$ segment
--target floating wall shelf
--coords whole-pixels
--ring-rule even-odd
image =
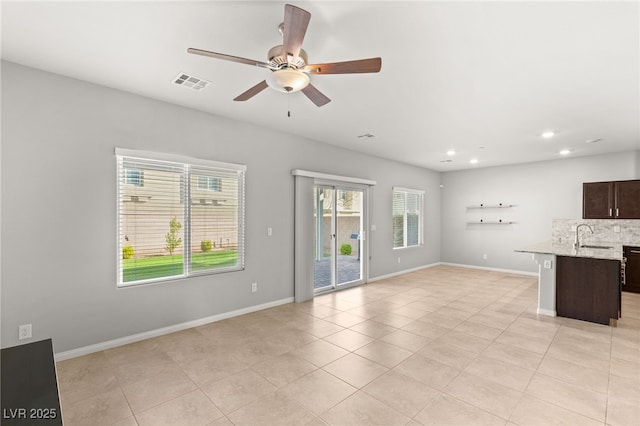
[[[479,215],[474,213],[475,219],[465,223],[468,225],[509,225],[517,223],[508,219],[504,220],[497,215],[503,215],[503,212],[498,213],[498,209],[506,209],[516,207],[516,205],[504,203],[488,204],[480,203],[482,204],[467,206],[467,214],[472,214],[469,210],[484,210],[483,215],[490,216],[487,218],[478,218]],[[504,215],[510,216],[510,214],[504,213]],[[470,216],[468,219],[472,219]]]
[[[479,220],[481,221],[473,222],[467,222],[468,225],[507,225],[514,224],[517,222],[509,221],[501,221],[503,220],[495,221],[489,221]]]
[[[500,204],[495,204],[491,205],[487,204],[483,204],[471,206],[467,206],[467,209],[488,209],[507,208],[516,207],[516,205],[499,203]]]

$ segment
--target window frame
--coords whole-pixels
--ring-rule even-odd
[[[245,270],[245,216],[246,166],[243,165],[162,153],[121,148],[115,148],[116,164],[116,225],[117,251],[116,256],[117,288],[127,288],[150,284],[154,284],[201,276],[240,271]],[[122,190],[128,185],[126,171],[123,177],[121,173],[129,169],[123,165],[126,160],[145,162],[164,162],[174,167],[180,167],[184,170],[180,175],[180,204],[183,209],[183,240],[182,245],[183,265],[181,274],[133,281],[123,281],[123,247],[127,245],[121,232],[122,216],[124,201]],[[198,176],[203,167],[215,172],[221,173],[220,177],[212,176],[220,179],[219,190],[222,185],[221,176],[226,174],[237,178],[237,211],[235,215],[237,226],[237,260],[236,265],[211,269],[193,271],[191,259],[192,255],[191,228],[193,217],[191,213],[192,205],[192,189],[191,182],[192,176]],[[144,174],[144,168],[139,168],[141,179]]]
[[[392,214],[392,250],[399,250],[416,247],[420,247],[424,246],[424,201],[425,191],[423,190],[414,189],[399,187],[392,187],[392,201],[391,206]],[[407,194],[417,195],[418,197],[417,205],[418,215],[418,242],[415,244],[408,245],[408,222],[407,218],[408,214],[407,203]],[[395,244],[393,232],[394,232],[394,200],[396,192],[404,194],[403,221],[403,242],[402,246],[393,246]]]

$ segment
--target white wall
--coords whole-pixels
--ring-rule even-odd
[[[293,211],[294,181],[290,170],[299,169],[371,179],[379,182],[373,191],[371,222],[378,230],[370,233],[371,277],[382,276],[440,261],[440,218],[439,173],[376,158],[305,139],[5,62],[2,66],[2,306],[2,347],[17,345],[18,324],[33,323],[34,340],[53,337],[56,353],[210,316],[293,297]],[[116,289],[116,184],[114,150],[116,146],[177,154],[248,165],[246,186],[247,232],[245,271],[124,289]],[[397,253],[391,249],[391,186],[409,187],[426,190],[426,247],[402,250],[402,264],[396,262]],[[259,292],[251,293],[250,282],[258,282]],[[267,237],[266,227],[273,227],[273,237]]]
[[[516,249],[551,239],[551,225],[553,219],[582,218],[582,183],[592,181],[623,180],[637,178],[636,152],[623,152],[614,154],[549,161],[442,173],[442,229],[441,260],[445,262],[521,271],[537,272],[537,268],[530,255],[513,252]],[[475,221],[481,218],[490,219],[501,218],[518,222],[512,225],[466,225],[467,221]],[[470,210],[467,206],[482,204],[514,204],[518,206],[508,209]],[[487,260],[483,260],[483,254],[487,254]]]

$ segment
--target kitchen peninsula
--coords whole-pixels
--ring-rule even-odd
[[[538,315],[561,316],[608,325],[615,325],[621,314],[621,284],[620,280],[622,244],[592,245],[577,245],[573,242],[556,242],[550,241],[516,251],[534,254],[533,258],[539,266]]]
[[[539,266],[538,314],[543,315],[567,317],[604,324],[615,324],[620,317],[621,293],[621,275],[625,248],[640,246],[640,219],[553,219],[551,229],[551,237],[549,241],[515,251],[533,254],[533,258]]]

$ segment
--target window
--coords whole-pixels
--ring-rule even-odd
[[[423,244],[422,227],[422,216],[424,191],[400,188],[393,188],[393,199],[392,203],[393,217],[393,248],[404,248]]]
[[[221,179],[217,177],[205,176],[198,176],[198,189],[211,191],[220,192],[221,190]]]
[[[244,182],[245,166],[153,153],[116,149],[118,169],[118,286],[125,286],[244,269]]]
[[[143,172],[138,169],[125,169],[125,182],[126,184],[140,187],[143,186]]]

